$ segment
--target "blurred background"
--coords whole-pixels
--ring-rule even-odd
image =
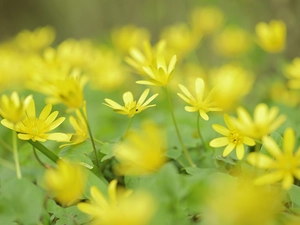
[[[300,1],[298,0],[232,0],[228,1],[220,0],[113,0],[53,0],[49,1],[45,0],[0,0],[0,41],[5,40],[14,36],[22,29],[27,29],[32,30],[40,26],[50,25],[55,28],[57,34],[55,43],[59,43],[64,40],[71,37],[76,39],[87,38],[101,38],[108,34],[113,28],[125,25],[130,24],[147,28],[150,32],[152,37],[152,41],[156,41],[160,30],[169,25],[178,22],[187,22],[190,13],[196,6],[215,5],[221,8],[224,13],[228,24],[234,24],[242,27],[250,31],[254,31],[255,24],[261,21],[269,22],[272,19],[282,19],[287,25],[287,41],[288,45],[285,53],[288,58],[292,58],[296,56],[299,51],[300,29]]]

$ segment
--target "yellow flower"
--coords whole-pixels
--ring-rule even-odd
[[[117,195],[117,180],[112,180],[108,187],[108,199],[106,199],[102,193],[94,186],[91,187],[90,191],[92,199],[91,198],[91,203],[78,203],[77,207],[81,211],[93,217],[91,225],[121,225],[146,225],[150,220],[154,212],[155,206],[154,200],[152,198],[149,194],[143,193],[131,194],[131,191],[126,191],[121,194]]]
[[[57,201],[64,206],[72,205],[78,202],[82,196],[85,185],[87,175],[84,167],[78,164],[67,162],[68,161],[59,160],[57,163],[57,168],[47,169],[44,176],[45,188],[52,193]]]
[[[202,35],[198,34],[199,35],[194,34],[190,28],[185,24],[184,23],[180,23],[166,28],[162,31],[161,38],[165,40],[167,44],[167,49],[174,53],[180,58],[182,58],[195,49],[200,41],[202,37]]]
[[[130,49],[129,53],[130,57],[126,57],[125,60],[128,64],[136,70],[136,72],[142,75],[145,75],[144,67],[146,67],[155,63],[155,58],[156,60],[157,56],[162,54],[162,52],[165,48],[166,43],[165,40],[160,40],[153,48],[148,40],[143,43],[143,52],[138,49],[139,48],[134,47]]]
[[[115,152],[115,157],[119,163],[116,168],[117,173],[124,175],[143,175],[153,173],[160,169],[167,159],[165,155],[166,151],[166,144],[159,127],[155,124],[149,122],[147,123],[143,123],[142,127],[142,131],[133,131],[129,133],[124,142],[117,146]]]
[[[76,115],[76,119],[74,116],[70,116],[69,119],[70,123],[76,132],[77,133],[70,134],[66,134],[70,137],[68,139],[70,143],[64,144],[60,146],[60,148],[71,145],[75,145],[84,142],[88,137],[88,129],[86,121],[87,116],[86,109],[86,103],[85,101],[83,108],[83,116],[82,114],[80,110],[81,109],[78,109],[75,111]]]
[[[237,110],[238,118],[238,124],[239,128],[243,133],[252,138],[259,140],[264,136],[269,134],[274,131],[285,121],[286,117],[284,115],[280,115],[277,119],[278,111],[279,109],[276,107],[271,107],[269,110],[267,105],[263,103],[259,103],[256,107],[254,111],[254,116],[253,121],[249,114],[243,107],[239,107]]]
[[[224,17],[222,11],[218,8],[214,6],[207,6],[205,7],[197,8],[192,11],[191,16],[191,24],[194,31],[201,34],[208,35],[214,32],[219,29],[223,22]]]
[[[229,57],[238,57],[244,54],[249,50],[252,45],[252,42],[249,34],[244,30],[240,28],[231,26],[226,28],[222,31],[222,33],[215,37],[214,42],[215,51],[221,55]]]
[[[240,131],[238,129],[236,123],[236,119],[231,117],[226,114],[224,114],[224,120],[228,128],[215,124],[213,125],[213,129],[217,132],[225,136],[226,137],[217,138],[213,140],[210,142],[210,146],[215,147],[219,147],[226,146],[226,147],[223,152],[223,156],[225,157],[231,153],[235,148],[237,157],[239,160],[243,159],[244,155],[244,144],[250,146],[254,146],[256,142],[252,139],[246,136]]]
[[[284,22],[279,20],[272,20],[269,24],[262,22],[258,23],[256,26],[256,34],[258,38],[258,44],[266,51],[272,53],[280,52],[284,50],[285,46],[286,36],[286,26]]]
[[[211,182],[209,191],[205,196],[206,201],[203,205],[204,208],[202,214],[203,215],[202,220],[203,224],[216,225],[261,225],[274,224],[278,215],[283,209],[282,205],[283,193],[275,187],[254,186],[250,181],[242,179],[234,179],[236,178],[219,179],[223,177],[218,177],[217,182]]]
[[[11,123],[15,124],[21,120],[25,117],[25,111],[30,101],[31,97],[31,95],[26,97],[24,100],[21,100],[17,92],[13,92],[9,98],[7,95],[3,94],[0,99],[0,116],[4,119],[5,119]]]
[[[18,46],[19,47],[23,50],[28,51],[39,51],[47,47],[52,43],[55,38],[55,31],[53,28],[49,27],[39,27],[41,28],[36,28],[34,31],[24,30],[17,34],[15,41]]]
[[[139,48],[141,47],[143,42],[149,40],[150,36],[149,31],[143,28],[139,28],[133,25],[127,25],[129,26],[125,26],[118,29],[114,29],[111,34],[111,38],[114,46],[115,46],[117,50],[124,54],[127,54],[131,48]]]
[[[205,99],[204,98],[204,92],[205,86],[204,82],[202,78],[197,78],[195,82],[195,91],[196,95],[194,96],[192,95],[188,89],[184,86],[180,84],[179,83],[179,87],[184,94],[184,95],[180,93],[177,93],[179,97],[183,99],[186,103],[190,104],[190,106],[185,106],[185,110],[189,112],[196,112],[198,111],[200,115],[203,119],[207,121],[209,118],[207,114],[210,111],[222,111],[222,109],[216,106],[216,104],[213,99],[212,94],[214,90],[214,89],[209,93]]]
[[[284,133],[283,140],[283,151],[271,137],[267,136],[262,138],[263,144],[269,153],[270,153],[271,157],[261,153],[254,152],[249,154],[247,159],[249,163],[257,167],[270,170],[268,173],[257,178],[254,182],[258,185],[270,184],[275,183],[282,180],[282,185],[284,189],[289,189],[292,185],[294,181],[294,177],[300,180],[300,146],[294,154],[295,140],[295,136],[294,132],[292,128],[287,128]]]
[[[289,79],[288,83],[288,87],[292,89],[300,89],[300,58],[298,57],[293,59],[293,63],[289,65],[285,68],[285,73],[286,75]]]
[[[249,93],[252,87],[253,81],[254,83],[254,78],[251,73],[247,71],[239,65],[230,64],[226,64],[217,69],[211,70],[210,78],[209,82],[211,86],[219,86],[215,91],[214,95],[214,99],[217,105],[221,107],[225,111],[230,111],[235,110],[235,108],[238,104],[241,99]]]
[[[132,93],[128,91],[123,94],[124,107],[114,101],[106,98],[105,101],[109,104],[103,103],[103,104],[111,108],[116,112],[120,114],[127,115],[131,119],[134,115],[139,113],[150,107],[152,107],[156,106],[155,104],[151,105],[149,105],[150,102],[156,98],[158,94],[155,94],[152,96],[145,102],[150,90],[146,89],[142,94],[137,103],[134,99]]]
[[[65,119],[64,117],[56,118],[58,114],[58,110],[51,113],[52,107],[51,103],[44,107],[38,118],[36,118],[36,113],[34,100],[31,99],[25,111],[26,115],[22,120],[15,125],[9,121],[5,119],[1,120],[2,125],[7,127],[18,132],[18,137],[23,140],[39,141],[43,142],[47,140],[65,141],[69,138],[66,134],[60,133],[48,133],[60,125]]]
[[[173,73],[177,59],[176,55],[173,56],[170,61],[169,65],[167,65],[165,57],[162,56],[162,55],[158,55],[160,56],[157,56],[156,64],[155,66],[151,66],[143,67],[144,72],[148,75],[148,80],[140,80],[135,83],[147,85],[161,86],[165,86],[169,83],[173,76]]]

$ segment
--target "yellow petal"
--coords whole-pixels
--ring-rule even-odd
[[[279,181],[283,178],[283,172],[281,171],[277,171],[275,172],[271,172],[256,179],[255,178],[254,184],[259,185],[271,184],[275,183]]]
[[[274,160],[273,160],[268,156],[260,153],[256,153],[252,152],[247,157],[247,161],[252,165],[262,168],[269,169],[267,168],[272,168],[274,164]]]
[[[238,144],[236,147],[236,154],[238,159],[241,160],[243,159],[244,155],[244,145],[242,144]]]
[[[212,126],[215,131],[225,136],[229,136],[230,132],[231,131],[227,129],[227,128],[217,124],[213,124]]]
[[[276,142],[270,137],[268,136],[266,136],[262,138],[263,144],[267,150],[272,156],[276,158],[280,156],[281,154],[282,156],[282,153]]]
[[[283,149],[286,154],[292,155],[294,151],[295,141],[295,136],[294,132],[292,128],[287,128],[284,133],[283,142]]]
[[[223,155],[224,157],[230,154],[236,146],[235,144],[231,143],[229,143],[226,147],[223,152]]]
[[[225,146],[229,144],[229,139],[226,137],[221,137],[219,138],[214,139],[208,144],[212,147],[220,147]]]

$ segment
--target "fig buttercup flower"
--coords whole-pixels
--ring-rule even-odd
[[[249,113],[242,107],[237,108],[238,120],[238,125],[240,130],[245,134],[250,137],[254,139],[260,140],[263,136],[267,135],[274,131],[286,120],[286,116],[281,114],[278,118],[277,116],[279,111],[278,107],[272,107],[269,109],[267,105],[263,103],[260,103],[255,107],[253,120],[251,117]]]
[[[286,26],[284,22],[279,20],[272,20],[269,24],[262,22],[261,22],[256,25],[256,34],[258,38],[258,44],[266,51],[271,53],[275,53],[283,51],[285,47],[286,35]]]
[[[159,127],[155,124],[150,122],[143,122],[141,131],[131,131],[126,137],[125,141],[121,143],[116,147],[115,152],[115,157],[119,163],[116,167],[116,172],[119,174],[133,175],[136,176],[150,174],[158,171],[161,166],[165,163],[167,159],[165,155],[166,151],[166,145],[164,137],[161,132]]]
[[[134,100],[133,95],[130,91],[124,93],[123,96],[124,106],[122,106],[114,101],[110,99],[107,98],[105,99],[106,103],[102,103],[105,105],[111,108],[116,112],[120,114],[126,115],[130,118],[139,113],[150,107],[152,107],[156,106],[155,104],[149,105],[150,102],[154,100],[157,96],[159,94],[155,94],[150,97],[147,101],[145,101],[149,93],[150,89],[146,89],[142,94],[138,100],[139,101]]]
[[[205,120],[209,120],[209,118],[207,114],[209,111],[222,111],[222,109],[218,107],[213,99],[213,94],[214,90],[212,90],[204,99],[204,92],[205,86],[204,82],[202,78],[197,78],[195,82],[195,96],[192,95],[188,89],[184,86],[180,84],[179,83],[179,87],[184,94],[178,93],[177,93],[179,97],[183,99],[184,101],[190,105],[191,106],[185,106],[185,110],[189,112],[196,112],[198,111],[201,117]]]
[[[168,65],[167,65],[165,57],[162,55],[158,55],[156,59],[156,61],[155,66],[150,65],[150,66],[143,67],[144,72],[148,75],[148,80],[140,80],[135,83],[147,85],[161,86],[165,86],[169,83],[173,76],[173,71],[174,71],[177,60],[177,56],[173,55]]]
[[[294,58],[292,64],[287,65],[285,69],[285,74],[288,79],[289,79],[288,83],[288,87],[292,89],[300,89],[300,58],[298,57],[296,58]]]
[[[2,124],[7,127],[18,132],[18,138],[24,140],[28,140],[45,142],[46,140],[65,141],[69,138],[65,133],[48,133],[59,126],[65,119],[64,117],[56,118],[58,115],[58,111],[51,112],[52,108],[51,104],[46,105],[37,119],[36,114],[35,103],[33,99],[31,99],[25,111],[26,115],[22,120],[15,124],[14,124],[4,118],[1,122]]]
[[[237,157],[239,160],[243,159],[245,150],[243,145],[253,146],[255,145],[255,141],[253,139],[246,136],[240,131],[238,129],[236,123],[236,119],[231,117],[226,114],[224,114],[224,120],[228,128],[225,127],[217,124],[213,124],[213,129],[217,132],[225,136],[226,137],[222,137],[214,139],[210,142],[210,146],[215,147],[219,147],[226,146],[226,147],[223,152],[223,156],[225,157],[229,155],[235,148]]]
[[[91,198],[92,198],[90,203],[78,203],[77,207],[81,211],[93,217],[91,225],[121,225],[119,224],[128,225],[146,225],[150,220],[154,212],[155,208],[155,203],[153,198],[149,194],[145,193],[134,193],[130,190],[126,190],[119,194],[117,192],[117,180],[112,180],[108,187],[108,198],[107,200],[95,185],[90,188]]]
[[[32,97],[31,95],[28,96],[24,99],[23,100],[19,98],[19,96],[17,92],[13,92],[9,98],[7,95],[3,94],[0,99],[0,116],[10,122],[15,124],[21,120],[25,117],[25,111]]]
[[[271,156],[260,153],[253,152],[248,155],[247,159],[250,164],[260,168],[267,169],[270,171],[266,174],[259,177],[253,182],[258,185],[272,184],[282,180],[282,185],[284,189],[289,189],[292,185],[294,181],[294,177],[300,180],[300,146],[294,154],[295,140],[295,136],[294,132],[292,128],[287,128],[284,133],[283,140],[283,149],[281,150],[277,143],[269,136],[265,136],[262,140],[264,145],[268,152]]]
[[[47,169],[44,175],[44,185],[46,189],[52,193],[57,201],[64,206],[72,205],[78,202],[82,196],[85,184],[87,178],[87,174],[83,166],[60,159],[57,163],[57,168]]]
[[[70,137],[68,138],[69,142],[60,146],[60,148],[71,145],[75,145],[84,142],[88,137],[88,129],[86,120],[87,116],[86,109],[86,103],[85,101],[82,111],[83,111],[83,113],[78,109],[75,111],[76,115],[76,117],[72,116],[69,117],[69,121],[71,125],[74,129],[76,133],[68,134],[66,134]]]

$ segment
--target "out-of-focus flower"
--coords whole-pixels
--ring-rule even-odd
[[[17,92],[13,92],[9,98],[7,95],[3,94],[0,99],[0,116],[4,119],[5,119],[9,122],[15,124],[20,121],[25,117],[25,111],[32,97],[31,95],[26,97],[25,99],[20,99],[18,94]]]
[[[237,108],[238,120],[238,125],[242,132],[250,137],[258,140],[274,131],[286,120],[286,116],[281,114],[278,118],[277,116],[279,111],[278,107],[272,107],[269,109],[267,105],[263,103],[261,103],[256,106],[254,113],[253,120],[250,115],[243,107],[239,107]]]
[[[156,106],[155,104],[149,105],[150,102],[154,100],[157,96],[159,94],[155,94],[149,98],[145,103],[145,101],[149,93],[150,89],[146,89],[142,94],[137,103],[134,99],[132,93],[128,91],[123,94],[124,107],[114,101],[106,98],[105,100],[108,104],[104,103],[103,104],[111,108],[116,112],[120,114],[127,115],[131,119],[134,115],[139,113],[150,107],[152,107]]]
[[[139,50],[139,49],[134,47],[130,49],[129,54],[130,56],[125,58],[125,61],[132,67],[136,70],[136,72],[142,75],[145,75],[144,67],[147,67],[156,63],[156,60],[158,56],[162,54],[166,44],[165,40],[160,40],[153,48],[148,40],[143,43],[143,51]]]
[[[117,146],[115,152],[115,156],[119,163],[116,168],[117,173],[124,175],[136,175],[136,176],[149,174],[155,172],[165,163],[167,159],[165,155],[166,151],[166,147],[165,140],[160,128],[155,124],[148,122],[142,124],[142,131],[133,131],[129,133],[126,137],[125,141]]]
[[[51,103],[44,107],[44,108],[37,119],[36,114],[35,104],[34,100],[31,98],[29,103],[25,110],[25,116],[22,120],[15,124],[12,123],[6,119],[1,120],[2,125],[7,127],[18,132],[18,137],[23,140],[39,141],[43,142],[47,140],[65,141],[69,138],[65,133],[48,133],[59,126],[65,119],[64,117],[56,118],[58,115],[58,110],[51,113],[52,107]]]
[[[127,70],[123,64],[123,60],[120,55],[119,55],[111,49],[101,47],[94,52],[94,58],[90,64],[88,73],[89,77],[89,84],[92,88],[96,89],[100,89],[102,91],[110,91],[115,90],[121,86],[124,85],[125,81],[128,82],[129,76]]]
[[[213,33],[218,30],[221,26],[223,22],[224,18],[222,11],[218,8],[214,6],[208,6],[201,8],[200,7],[193,10],[191,14],[191,26],[195,33],[199,33],[205,35],[209,35]]]
[[[214,98],[218,106],[220,106],[225,111],[229,111],[233,110],[242,98],[250,92],[252,85],[254,81],[254,77],[247,71],[241,67],[236,65],[231,64],[227,64],[217,69],[211,71],[210,82],[211,86],[218,86],[214,94]]]
[[[214,38],[214,43],[215,51],[219,54],[228,57],[237,57],[241,56],[247,52],[252,46],[252,41],[249,34],[244,30],[240,28],[231,26],[230,27],[226,27],[221,33]]]
[[[205,99],[204,98],[205,85],[203,79],[201,78],[197,78],[195,82],[195,91],[196,95],[194,96],[192,95],[188,89],[184,86],[180,84],[179,83],[179,87],[184,94],[184,95],[180,93],[177,93],[179,97],[183,99],[184,101],[190,105],[191,106],[185,106],[185,110],[189,112],[199,112],[200,116],[205,120],[207,121],[209,118],[207,114],[210,111],[222,111],[222,108],[218,107],[215,102],[212,96],[213,90],[209,93]]]
[[[203,210],[202,219],[203,224],[216,225],[244,225],[273,224],[276,220],[277,214],[282,210],[281,202],[284,195],[278,188],[272,187],[256,186],[247,180],[243,181],[243,178],[237,180],[232,177],[232,180],[226,179],[220,179],[216,182],[212,182],[209,193],[207,195]]]
[[[231,117],[226,114],[224,114],[224,120],[228,128],[222,126],[217,124],[213,124],[213,129],[217,132],[225,136],[225,137],[218,138],[214,139],[210,142],[210,146],[215,147],[221,147],[226,146],[226,147],[223,152],[223,156],[225,157],[229,155],[235,148],[237,157],[239,160],[243,159],[244,155],[244,145],[253,146],[255,145],[255,141],[253,139],[246,136],[239,130],[236,123],[236,119]]]
[[[154,212],[155,208],[155,203],[153,199],[149,194],[144,193],[130,194],[133,192],[128,190],[119,195],[117,192],[117,180],[112,180],[108,187],[108,199],[106,199],[102,193],[93,185],[90,190],[91,198],[91,203],[78,203],[78,209],[83,212],[93,217],[91,225],[121,225],[146,225],[150,220]]]
[[[265,136],[262,140],[264,145],[271,157],[261,153],[253,152],[248,155],[247,159],[250,164],[260,168],[266,169],[270,170],[266,174],[261,176],[257,178],[254,182],[257,185],[272,184],[282,180],[282,185],[284,189],[289,189],[292,185],[294,181],[294,177],[300,180],[300,149],[299,147],[294,154],[295,140],[295,136],[294,132],[292,128],[287,128],[284,133],[283,140],[283,150],[281,150],[277,143],[269,136]]]
[[[148,80],[140,80],[135,83],[147,85],[161,86],[165,86],[169,83],[173,76],[173,71],[174,71],[177,60],[177,59],[176,55],[173,56],[170,61],[168,65],[167,65],[165,57],[161,55],[157,56],[157,57],[155,66],[151,66],[143,67],[144,71],[148,76]]]
[[[144,42],[149,40],[150,39],[150,35],[147,29],[143,28],[139,28],[133,25],[127,25],[129,26],[125,26],[118,29],[114,29],[111,34],[111,37],[114,47],[123,54],[128,54],[129,50],[132,48],[140,48]]]
[[[291,107],[297,106],[300,102],[300,97],[298,92],[296,91],[298,90],[290,90],[290,89],[286,87],[286,85],[283,81],[279,80],[273,82],[270,88],[269,94],[272,101],[281,103]]]
[[[17,34],[15,41],[16,43],[22,50],[30,52],[36,52],[41,50],[47,47],[52,43],[55,38],[55,30],[51,27],[47,26],[45,27],[40,27],[35,29],[34,31],[24,30]]]
[[[80,109],[76,109],[75,114],[76,112],[76,119],[74,116],[70,116],[69,119],[70,123],[76,132],[77,133],[67,134],[69,137],[68,139],[69,143],[61,145],[60,148],[71,145],[75,145],[84,142],[88,137],[88,129],[86,121],[87,116],[86,109],[86,102],[85,102],[82,110],[83,112],[83,114],[82,114]]]
[[[182,58],[196,48],[202,37],[201,35],[197,35],[193,33],[191,29],[185,24],[184,23],[180,23],[166,28],[162,31],[161,38],[165,40],[167,44],[167,50],[168,50],[173,54],[177,53],[175,54],[180,58]]]
[[[287,65],[285,69],[285,74],[288,79],[289,79],[288,83],[288,87],[292,89],[300,89],[300,58],[298,57],[296,58],[294,58],[292,64]]]
[[[271,53],[275,53],[283,51],[285,47],[286,35],[286,26],[284,22],[279,20],[272,20],[269,24],[262,22],[261,22],[256,25],[256,33],[258,40],[258,44],[266,51]]]
[[[82,196],[87,176],[86,172],[83,166],[75,163],[71,163],[60,159],[57,163],[57,168],[47,169],[44,176],[45,188],[54,195],[54,197],[58,202],[64,206],[72,205],[78,202]]]

